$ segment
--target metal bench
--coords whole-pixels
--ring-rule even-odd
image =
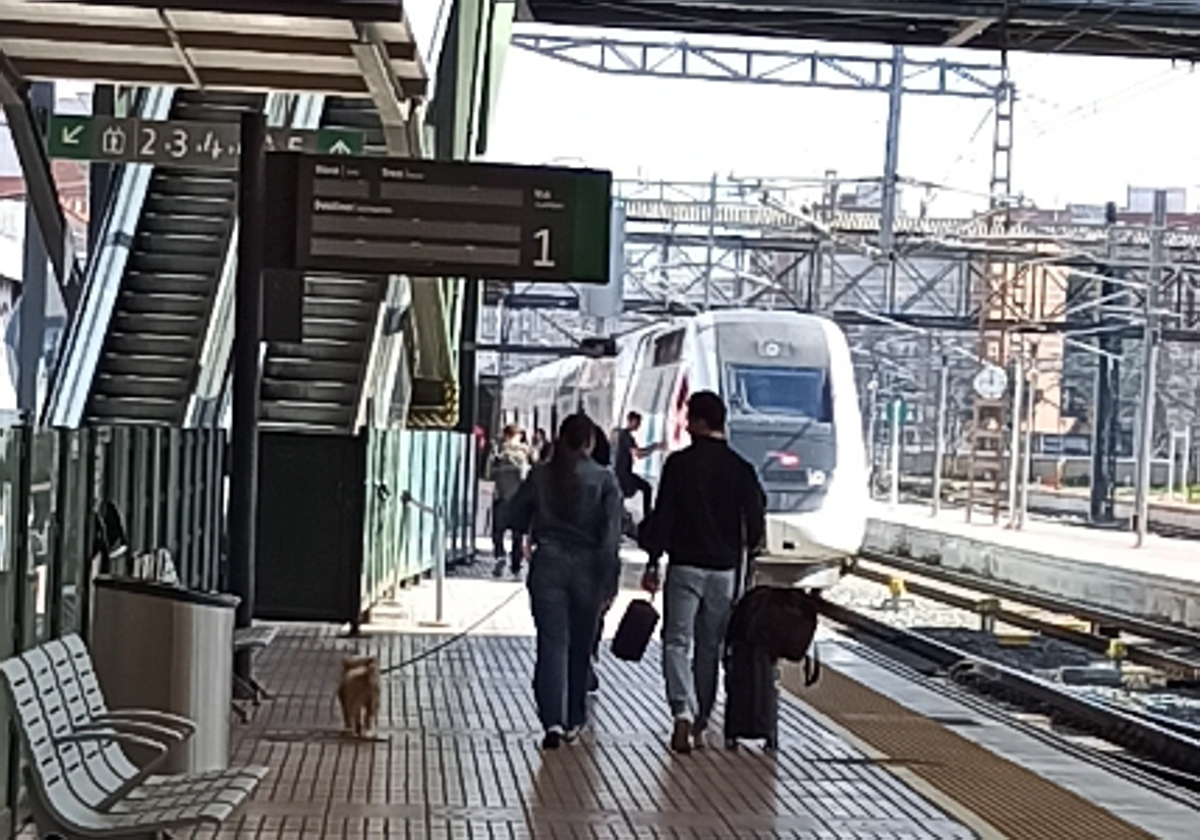
[[[258,625],[246,628],[239,628],[234,631],[233,643],[235,657],[240,653],[247,652],[252,656],[270,646],[278,635],[278,627],[263,625]],[[260,683],[252,677],[244,678],[235,672],[234,679],[238,691],[256,707],[260,705],[262,700],[269,700],[273,698]],[[241,721],[245,723],[248,719],[247,712],[235,702],[233,708]]]
[[[168,745],[145,734],[166,728],[148,729],[144,720],[118,720],[120,712],[111,712],[115,726],[97,721],[75,728],[81,696],[64,690],[57,680],[51,654],[43,646],[0,664],[13,715],[30,762],[24,769],[34,818],[40,837],[58,836],[63,838],[150,837],[166,830],[221,824],[251,794],[268,770],[261,767],[245,767],[184,776],[154,776],[151,769],[167,755]],[[140,747],[156,756],[147,766],[139,767],[126,757],[123,747]],[[118,729],[132,721],[141,732]]]

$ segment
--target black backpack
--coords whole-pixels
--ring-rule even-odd
[[[805,685],[812,685],[819,677],[820,665],[815,653],[809,659],[809,652],[817,629],[819,612],[817,600],[805,591],[797,589],[763,586],[757,586],[748,591],[737,603],[732,613],[727,633],[727,644],[747,643],[772,658],[795,662],[805,662]]]

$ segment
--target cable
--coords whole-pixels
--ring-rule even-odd
[[[518,588],[501,602],[463,630],[449,637],[416,655],[399,663],[380,670],[380,676],[398,671],[420,662],[463,640],[511,603],[523,592],[525,588]]]

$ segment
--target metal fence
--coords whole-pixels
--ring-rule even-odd
[[[442,563],[454,563],[474,554],[474,507],[477,460],[472,437],[451,431],[416,431],[388,429],[368,431],[368,486],[362,597],[364,610],[392,595],[401,585],[436,569]]]

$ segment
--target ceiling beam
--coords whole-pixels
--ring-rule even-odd
[[[956,48],[964,46],[978,37],[997,21],[989,17],[974,20],[963,21],[959,29],[951,35],[943,45],[948,48]]]

